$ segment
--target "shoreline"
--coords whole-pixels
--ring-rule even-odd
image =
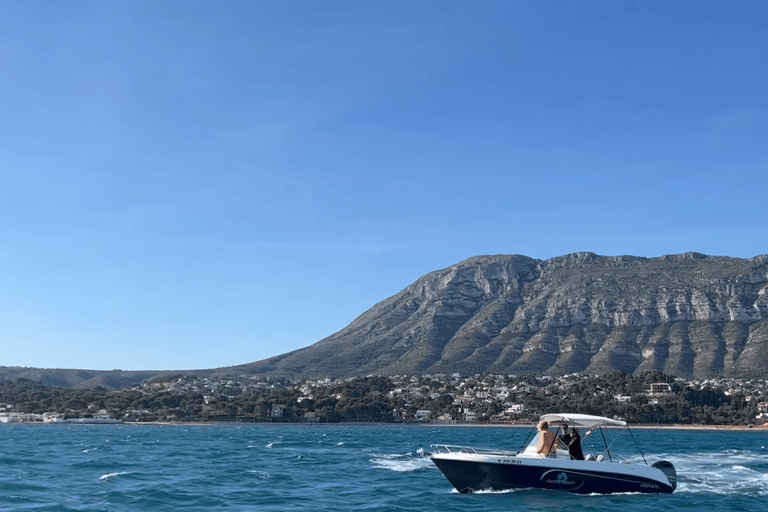
[[[378,427],[397,426],[438,428],[443,427],[500,428],[530,429],[535,427],[537,423],[448,423],[426,422],[404,422],[400,423],[370,422],[311,423],[301,422],[129,422],[107,423],[69,422],[65,423],[37,422],[9,422],[0,424],[0,428],[4,425],[15,425],[100,426],[181,426],[185,427],[196,426],[242,426],[273,426],[318,427],[323,428],[335,426],[363,427]],[[676,424],[669,425],[661,424],[629,424],[628,427],[635,430],[662,430],[726,432],[743,431],[768,432],[768,423],[764,424],[751,426],[745,425],[698,425]]]

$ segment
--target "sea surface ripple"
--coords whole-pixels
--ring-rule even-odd
[[[459,495],[429,460],[431,443],[518,449],[530,432],[526,429],[499,427],[449,427],[430,425],[396,426],[368,425],[141,425],[16,425],[0,425],[0,511],[186,511],[247,510],[270,511],[298,510],[329,511],[498,512],[511,510],[548,511],[569,508],[577,510],[637,512],[647,510],[745,511],[768,510],[768,431],[705,431],[645,430],[633,432],[649,463],[662,459],[671,461],[678,470],[678,489],[673,495],[641,495],[577,496],[564,493],[529,490]],[[641,462],[641,456],[625,454]]]

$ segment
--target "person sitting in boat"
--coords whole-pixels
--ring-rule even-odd
[[[555,433],[549,430],[549,426],[548,422],[544,421],[538,425],[539,436],[538,439],[536,452],[542,456],[546,456],[555,452],[557,443]]]
[[[559,437],[559,440],[566,446],[571,459],[576,460],[584,460],[584,457],[581,446],[581,437],[576,428],[570,428],[568,424],[562,424],[561,427],[562,433]]]

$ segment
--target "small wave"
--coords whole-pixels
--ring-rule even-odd
[[[347,443],[345,442],[338,442],[336,445],[338,447],[343,446]]]
[[[273,478],[272,474],[266,471],[260,470],[247,470],[247,473],[251,474],[259,479],[268,480]]]
[[[370,460],[374,467],[399,472],[410,472],[434,467],[432,461],[425,455],[423,450],[420,449],[417,454],[410,453],[404,454],[384,454],[373,457]]]
[[[101,476],[99,480],[103,481],[118,477],[118,476],[123,475],[129,474],[129,472],[115,472],[111,473],[108,473]]]

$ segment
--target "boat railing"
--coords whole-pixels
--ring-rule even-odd
[[[474,447],[455,445],[433,444],[431,447],[433,454],[442,453],[456,453],[479,454],[497,454],[507,456],[516,456],[518,452],[514,450],[487,449]]]

